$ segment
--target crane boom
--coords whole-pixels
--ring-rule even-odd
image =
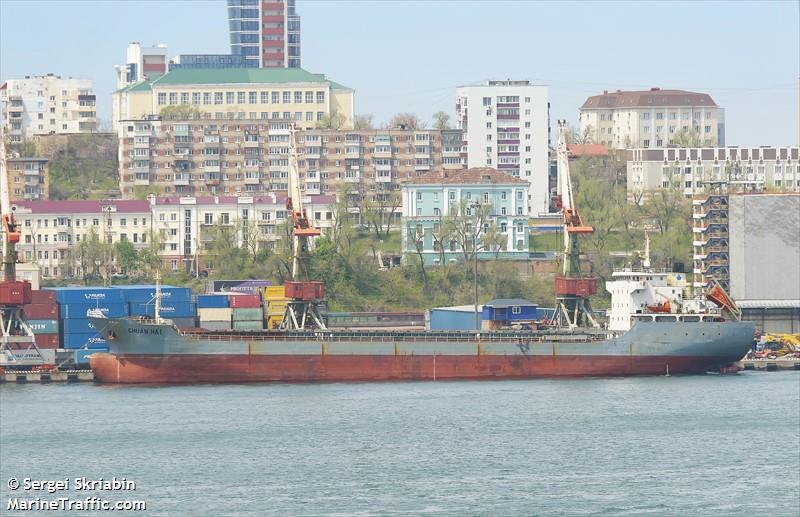
[[[2,215],[2,225],[4,234],[3,241],[3,254],[4,280],[8,282],[12,282],[16,280],[16,252],[15,245],[20,241],[20,235],[17,227],[17,223],[13,213],[10,200],[9,183],[4,128],[0,125],[0,212]]]
[[[307,238],[320,236],[320,231],[312,226],[303,207],[300,184],[298,158],[296,146],[296,128],[293,124],[290,130],[289,166],[288,183],[288,191],[286,207],[293,224],[293,249],[292,276],[295,281],[300,273],[300,256],[307,251],[308,245]]]

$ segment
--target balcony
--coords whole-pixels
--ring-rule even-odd
[[[150,183],[149,178],[149,174],[136,174],[135,178],[134,185],[139,186],[148,186]]]
[[[246,174],[244,181],[246,185],[257,185],[261,184],[262,179],[260,174],[250,175],[249,173],[247,176]]]
[[[390,173],[389,175],[376,175],[375,180],[378,184],[379,183],[387,184],[392,182],[392,178]]]
[[[219,173],[220,171],[220,166],[218,165],[205,165],[203,169],[206,173]]]
[[[174,184],[176,186],[189,186],[190,183],[188,174],[177,174],[175,175]]]
[[[27,176],[39,176],[42,171],[43,170],[38,168],[32,169],[30,169],[26,167],[24,170],[24,175]]]
[[[218,174],[212,174],[214,173],[208,174],[208,173],[204,175],[204,180],[206,184],[217,185],[220,183],[220,175]]]
[[[375,165],[375,170],[378,172],[391,172],[393,166],[389,165]]]
[[[360,181],[360,176],[361,175],[357,174],[349,177],[345,177],[342,181],[346,183],[359,183]]]
[[[134,128],[134,135],[141,136],[149,136],[152,132],[152,127],[149,125],[136,125]]]
[[[429,164],[416,164],[415,166],[415,170],[418,171],[426,171],[431,169],[431,165]]]

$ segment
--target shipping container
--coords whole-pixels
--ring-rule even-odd
[[[271,330],[278,329],[283,318],[283,315],[270,315],[267,320],[267,329]]]
[[[264,287],[271,286],[272,282],[268,280],[214,280],[211,285],[211,292],[218,292],[242,293],[249,294],[260,294],[260,292]]]
[[[53,303],[46,303],[44,304],[28,304],[23,306],[23,312],[27,320],[40,320],[59,319],[59,308],[57,304]]]
[[[31,304],[55,304],[57,300],[56,299],[56,293],[51,290],[33,290],[31,293]]]
[[[232,309],[226,308],[198,308],[197,311],[198,318],[202,321],[230,321],[232,316]]]
[[[35,334],[57,334],[59,331],[59,323],[57,319],[40,319],[38,320],[27,320],[28,325],[29,325]]]
[[[36,344],[39,348],[50,349],[56,349],[60,347],[60,343],[59,334],[47,333],[39,333],[34,336]]]
[[[177,318],[170,318],[176,326],[180,328],[192,328],[196,327],[196,319],[193,317],[182,317]]]
[[[232,308],[261,308],[261,297],[258,295],[247,295],[238,294],[229,296],[229,306]]]
[[[207,322],[200,321],[199,327],[204,329],[211,330],[219,331],[226,330],[231,330],[231,321],[205,321]]]
[[[37,353],[36,349],[31,348],[15,349],[14,354],[16,358],[22,361],[42,361],[43,364],[52,365],[56,364],[56,348],[48,348],[40,347],[38,353]]]
[[[261,308],[234,308],[232,314],[232,319],[234,322],[239,321],[259,321],[259,322],[263,320],[263,312]]]
[[[284,286],[280,285],[281,286],[272,286],[264,288],[264,298],[267,300],[283,299],[286,297],[285,290]]]
[[[132,285],[130,286],[117,286],[116,288],[123,294],[125,301],[134,304],[144,304],[151,303],[155,300],[156,285]],[[188,303],[192,301],[192,293],[190,288],[185,288],[166,285],[160,287],[162,303],[169,304]]]
[[[223,294],[210,294],[206,295],[198,295],[196,299],[196,304],[198,309],[215,308],[225,308],[229,307],[228,296]]]
[[[289,300],[284,299],[280,300],[269,300],[267,308],[267,314],[271,316],[274,315],[283,315],[286,309],[287,304]]]
[[[3,281],[0,285],[0,304],[15,305],[20,305],[30,303],[31,299],[32,290],[30,282],[22,281]]]
[[[59,310],[61,319],[86,319],[90,310],[98,310],[107,317],[112,318],[123,317],[129,315],[128,304],[120,302],[106,302],[100,300],[89,303],[67,303],[61,304]]]
[[[324,296],[324,285],[322,282],[312,281],[302,281],[298,282],[292,281],[287,281],[285,284],[285,297],[290,298],[304,300],[311,300],[322,299]]]
[[[88,319],[70,318],[72,319],[65,319],[61,321],[61,330],[62,334],[97,334],[98,330],[92,325]]]
[[[256,331],[263,330],[263,325],[262,321],[233,321],[233,330],[242,331]]]
[[[196,316],[195,304],[188,302],[175,303],[167,301],[163,301],[161,305],[160,312],[161,317],[168,318],[192,318]],[[130,312],[131,316],[145,316],[154,317],[154,303],[132,303],[130,306]]]
[[[80,350],[74,350],[74,363],[77,365],[89,365],[89,356],[94,353],[101,352],[106,352],[109,350],[106,348],[104,349]]]
[[[88,348],[93,349],[108,347],[108,342],[104,339],[95,333],[87,334],[68,334],[64,333],[62,337],[62,344],[63,348],[68,349]]]
[[[122,291],[116,288],[94,287],[60,287],[58,288],[48,288],[56,293],[56,301],[60,304],[84,304],[100,302],[109,303],[125,303]]]

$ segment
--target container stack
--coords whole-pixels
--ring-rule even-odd
[[[195,327],[196,308],[192,300],[191,289],[171,286],[160,286],[161,302],[160,313],[161,317],[170,319],[179,327]],[[130,316],[140,316],[155,317],[155,301],[156,285],[133,285],[131,286],[120,286],[116,287],[123,293],[124,300],[129,306]]]
[[[289,300],[286,296],[284,286],[270,286],[264,288],[264,305],[266,312],[267,329],[276,329],[280,324],[286,309],[286,305]]]
[[[197,313],[200,327],[209,330],[231,330],[232,310],[229,306],[228,296],[225,294],[210,294],[206,295],[199,295],[196,300],[197,308]]]
[[[256,331],[263,330],[264,316],[261,301],[261,297],[259,294],[251,295],[232,295],[228,297],[229,304],[232,310],[232,326],[233,330],[248,331]]]
[[[60,335],[61,345],[64,349],[75,351],[74,357],[76,364],[84,364],[88,362],[87,357],[92,351],[108,351],[108,342],[100,336],[97,329],[88,321],[88,314],[90,310],[98,310],[108,317],[124,317],[129,314],[127,305],[120,291],[114,288],[92,287],[53,288],[58,306],[58,317],[60,321]]]
[[[23,313],[28,324],[34,332],[35,342],[47,364],[55,363],[56,349],[60,348],[58,312],[58,307],[54,293],[50,291],[32,290],[29,302],[23,305]]]

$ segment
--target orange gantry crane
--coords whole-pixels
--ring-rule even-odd
[[[290,132],[288,188],[286,206],[287,212],[292,220],[292,281],[285,281],[285,292],[288,299],[284,315],[279,328],[284,330],[325,329],[326,325],[320,310],[324,297],[324,286],[322,282],[309,280],[308,262],[313,239],[320,235],[320,230],[313,226],[303,206],[296,145],[296,128],[293,124]]]
[[[556,277],[555,291],[556,297],[556,305],[551,323],[557,326],[572,328],[585,325],[599,326],[593,317],[589,297],[597,292],[597,278],[584,276],[581,271],[579,236],[593,233],[593,228],[584,224],[576,206],[570,174],[567,141],[568,126],[566,120],[558,120],[557,173],[557,205],[563,213],[564,254],[561,275]]]

